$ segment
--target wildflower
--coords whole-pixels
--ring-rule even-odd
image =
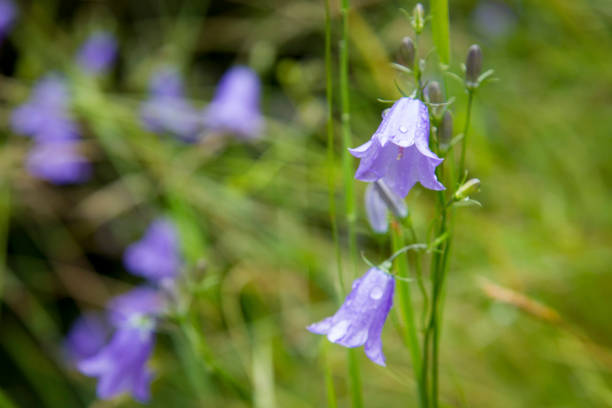
[[[26,166],[31,175],[54,184],[63,185],[83,182],[89,179],[91,175],[91,166],[88,160],[78,150],[77,142],[67,141],[64,142],[46,142],[36,144],[28,154]]]
[[[367,218],[372,229],[378,233],[386,233],[388,229],[388,212],[387,207],[384,201],[381,197],[372,183],[366,188],[365,197],[365,205]]]
[[[481,48],[476,44],[474,44],[469,48],[465,64],[466,70],[465,74],[466,78],[466,84],[468,88],[473,88],[477,86],[479,81],[479,77],[481,73],[482,69],[482,53]]]
[[[178,274],[182,263],[180,258],[178,237],[174,227],[169,221],[162,219],[158,219],[151,224],[141,240],[129,246],[124,255],[124,263],[127,269],[133,274],[144,277],[154,282],[158,282],[164,279],[173,278]]]
[[[96,354],[104,345],[109,333],[109,328],[102,317],[93,313],[88,313],[79,317],[75,322],[71,328],[66,339],[65,346],[71,358],[76,362],[83,360]]]
[[[336,314],[317,323],[310,325],[307,329],[313,333],[326,335],[329,341],[348,347],[357,347],[365,345],[365,354],[375,363],[385,367],[385,358],[383,354],[381,337],[383,326],[393,302],[393,298],[395,283],[392,276],[378,268],[371,268],[366,274],[353,282],[351,291]]]
[[[443,190],[444,186],[436,179],[435,168],[443,161],[428,148],[429,130],[430,125],[427,107],[421,101],[406,97],[398,100],[383,117],[382,121],[370,141],[354,149],[349,149],[353,156],[362,159],[354,177],[361,181],[372,182],[382,178],[391,190],[401,197],[405,197],[418,180],[426,188],[434,190]]]
[[[109,399],[123,392],[130,392],[138,401],[147,402],[150,396],[150,383],[153,377],[151,371],[145,366],[153,350],[155,339],[154,335],[155,319],[163,309],[163,302],[158,292],[150,288],[137,288],[112,300],[109,305],[109,317],[116,330],[109,342],[94,355],[79,362],[78,367],[83,374],[98,378],[97,393],[100,399]]]
[[[219,83],[213,100],[206,109],[204,115],[204,125],[211,130],[232,133],[240,137],[247,139],[255,138],[260,134],[263,121],[259,110],[260,88],[260,82],[258,76],[252,69],[242,66],[232,68],[224,74]]]
[[[18,10],[13,1],[9,0],[0,0],[0,39],[1,41],[4,37],[10,30],[17,16]]]
[[[86,71],[92,74],[98,74],[103,72],[110,68],[114,61],[117,55],[117,43],[115,39],[109,32],[102,31],[91,34],[79,51],[77,56],[77,60],[80,66]]]
[[[182,80],[179,74],[174,69],[165,69],[156,73],[151,80],[149,88],[150,94],[150,99],[143,104],[141,111],[141,118],[147,128],[153,132],[160,133],[169,133],[185,141],[193,141],[200,131],[201,125],[201,121],[199,115],[193,106],[185,99]]]

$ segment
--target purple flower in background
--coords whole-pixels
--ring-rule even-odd
[[[69,332],[65,342],[65,346],[71,358],[77,362],[92,356],[98,352],[105,345],[109,332],[109,328],[101,316],[93,313],[88,313],[79,317],[75,322]]]
[[[355,178],[362,181],[371,182],[381,179],[399,196],[405,197],[418,180],[426,188],[433,190],[443,190],[444,186],[436,179],[435,168],[443,161],[428,148],[429,130],[430,125],[427,106],[420,101],[412,98],[404,97],[395,102],[384,116],[382,121],[370,141],[354,149],[349,149],[352,155],[361,159]]]
[[[113,35],[105,31],[99,31],[89,36],[89,37],[79,50],[77,57],[77,61],[82,68],[92,74],[98,74],[108,69],[113,63],[117,54],[117,43]]]
[[[365,206],[367,218],[370,225],[373,230],[378,233],[386,233],[388,229],[388,211],[387,206],[373,184],[371,182],[366,189],[365,196]]]
[[[201,129],[201,120],[198,113],[192,105],[185,99],[182,80],[178,72],[172,69],[165,69],[156,73],[151,80],[150,85],[150,92],[151,96],[149,100],[143,104],[141,111],[141,117],[146,127],[150,130],[157,133],[169,133],[185,141],[194,141]]]
[[[129,246],[124,254],[124,263],[127,269],[133,274],[144,277],[154,282],[158,282],[164,279],[171,279],[177,276],[180,270],[182,264],[180,254],[178,235],[172,223],[164,219],[158,219],[151,224],[141,240]]]
[[[392,304],[395,284],[394,279],[391,275],[377,268],[371,268],[366,274],[353,282],[351,291],[336,314],[319,322],[308,326],[308,330],[317,334],[326,335],[329,341],[348,347],[357,347],[365,345],[365,353],[374,363],[385,366],[385,358],[383,354],[381,335],[384,324]]]
[[[255,138],[260,134],[263,122],[259,109],[260,89],[260,82],[258,76],[252,69],[242,66],[232,68],[224,74],[219,83],[213,100],[206,109],[204,115],[204,125],[211,130],[233,133],[240,137],[247,138]]]
[[[58,76],[52,74],[46,76],[35,85],[30,100],[13,111],[11,119],[12,128],[15,132],[32,137],[39,142],[64,141],[77,139],[79,135],[79,130],[76,124],[70,119],[68,111],[69,93],[65,82]]]
[[[517,18],[512,8],[504,2],[496,1],[481,1],[477,7],[473,14],[473,21],[476,28],[486,39],[498,39],[508,36],[515,28],[517,22]]]
[[[89,179],[91,175],[91,166],[88,160],[79,152],[77,142],[66,141],[64,142],[48,142],[36,144],[30,152],[27,158],[26,166],[31,175],[36,177],[58,185],[72,184],[83,182]]]
[[[14,3],[10,0],[0,0],[0,39],[1,41],[10,30],[17,16],[18,10]]]
[[[117,329],[109,342],[94,355],[79,362],[78,367],[83,374],[98,378],[97,393],[100,399],[109,399],[123,392],[130,392],[138,401],[145,402],[150,398],[150,383],[153,375],[147,367],[147,363],[152,353],[155,341],[154,334],[156,317],[163,311],[164,304],[159,292],[151,288],[141,287],[119,296],[109,303],[109,320]]]

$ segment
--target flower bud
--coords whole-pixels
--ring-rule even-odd
[[[411,23],[416,34],[420,34],[423,30],[425,22],[425,13],[423,5],[421,3],[417,3],[413,10],[413,14]]]
[[[426,94],[428,102],[435,104],[440,104],[444,102],[442,92],[439,83],[434,80],[427,85],[426,90]]]
[[[455,193],[455,200],[462,200],[479,191],[480,187],[480,179],[474,178],[469,180],[459,187]]]
[[[442,151],[447,151],[450,146],[450,141],[451,143],[453,132],[453,121],[452,116],[449,111],[445,111],[439,126],[438,136],[439,140],[440,147]]]
[[[413,42],[410,37],[404,37],[398,51],[398,62],[403,65],[410,68],[414,67],[415,51],[415,47]]]
[[[480,76],[482,68],[482,51],[478,45],[474,44],[469,48],[466,60],[466,82],[469,87],[474,87],[477,85],[479,76]]]
[[[376,180],[373,184],[376,191],[385,203],[388,209],[393,213],[396,218],[401,219],[405,218],[408,214],[408,210],[405,203],[403,199],[397,195],[381,180]]]

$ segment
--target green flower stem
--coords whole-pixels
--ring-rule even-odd
[[[470,124],[472,107],[473,97],[473,90],[468,89],[468,99],[466,117],[463,133],[463,137],[461,142],[461,149],[459,166],[458,179],[458,184],[460,184],[464,177],[465,167],[465,155]]]
[[[396,279],[398,291],[400,313],[406,325],[406,331],[405,335],[408,346],[410,350],[415,378],[417,382],[417,388],[419,400],[419,406],[423,408],[427,407],[427,391],[425,385],[421,380],[420,374],[421,370],[420,348],[417,335],[417,330],[414,318],[414,313],[412,305],[408,266],[406,253],[402,253],[397,259],[395,263],[397,271],[397,275],[405,279]],[[391,229],[392,239],[392,250],[394,253],[405,247],[405,240],[399,225],[394,222]]]

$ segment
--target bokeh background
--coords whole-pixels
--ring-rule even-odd
[[[332,313],[336,306],[335,252],[329,223],[324,48],[324,9],[322,1],[288,0],[234,1],[98,1],[18,0],[20,15],[0,46],[0,262],[0,407],[124,407],[140,405],[126,396],[108,403],[95,400],[95,381],[81,375],[66,361],[62,338],[82,310],[101,310],[109,298],[140,282],[125,271],[120,257],[158,215],[169,215],[179,226],[183,252],[198,282],[192,307],[214,354],[231,373],[253,387],[257,407],[320,407],[326,403],[320,348],[325,346],[342,407],[348,404],[344,350],[304,330],[306,325]],[[458,74],[469,44],[481,44],[485,68],[494,68],[498,79],[477,94],[467,161],[472,176],[482,179],[481,207],[457,211],[456,236],[448,278],[441,357],[442,402],[447,407],[612,407],[612,211],[612,137],[612,69],[612,2],[604,0],[457,0],[450,3],[452,60],[450,69]],[[234,64],[250,65],[262,78],[262,110],[267,120],[262,139],[249,144],[234,140],[189,144],[145,130],[139,120],[139,105],[147,96],[148,79],[158,66],[175,65],[184,77],[188,96],[198,108],[207,104],[222,73]],[[95,165],[92,179],[82,185],[58,187],[31,177],[22,164],[31,141],[10,131],[10,112],[27,99],[33,83],[51,70],[62,74],[72,83],[75,116],[82,130],[86,154]],[[352,1],[350,39],[352,131],[355,146],[367,140],[378,125],[383,105],[376,100],[399,98],[394,82],[403,78],[389,67],[403,36],[412,34],[408,20],[397,9],[414,7],[410,1]],[[155,351],[152,407],[238,407],[246,405],[208,375],[193,385],[187,373],[197,362],[182,349],[174,327],[161,327]],[[417,406],[409,357],[397,328],[399,323],[393,311],[382,338],[389,367],[378,367],[360,354],[366,407]],[[119,41],[119,59],[109,73],[95,80],[83,77],[74,66],[74,55],[85,38],[97,28],[112,31]],[[372,235],[359,199],[359,246],[371,259],[382,260],[389,254],[387,238]],[[407,199],[418,229],[425,230],[434,205],[432,193],[417,187]],[[457,134],[465,118],[466,96],[460,85],[447,78],[438,78],[457,99],[453,106]],[[338,5],[332,2],[335,59],[339,32]],[[340,172],[335,170],[337,197],[341,201]],[[426,30],[422,43],[431,49],[430,30]],[[357,183],[358,196],[362,198],[364,183]]]

